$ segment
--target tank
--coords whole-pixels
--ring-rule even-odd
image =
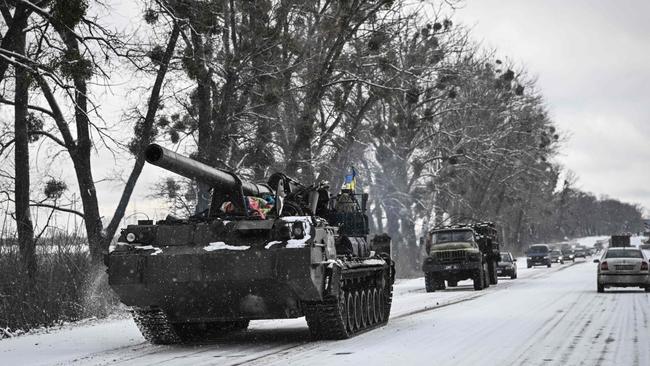
[[[124,304],[131,307],[135,322],[146,339],[155,344],[168,344],[200,340],[247,328],[251,320],[305,317],[312,336],[317,339],[344,339],[387,323],[390,313],[395,270],[391,257],[390,236],[376,234],[370,241],[366,209],[368,196],[347,188],[332,196],[327,186],[321,183],[307,186],[281,173],[272,174],[266,183],[258,184],[242,181],[236,174],[214,168],[152,143],[145,151],[147,162],[212,187],[210,207],[205,211],[185,219],[170,216],[157,222],[142,220],[123,229],[116,244],[105,257],[109,283]]]

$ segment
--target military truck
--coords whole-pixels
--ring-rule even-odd
[[[145,149],[147,162],[211,186],[212,194],[209,209],[197,215],[183,219],[170,216],[157,222],[143,220],[122,230],[116,246],[105,256],[109,283],[122,302],[132,308],[135,322],[146,339],[155,344],[167,344],[217,338],[229,332],[248,328],[249,320],[304,317],[314,338],[342,339],[386,324],[390,314],[395,268],[391,258],[390,239],[387,235],[377,235],[370,242],[366,209],[368,196],[347,188],[334,197],[323,183],[306,186],[281,173],[273,174],[265,184],[256,184],[244,181],[234,173],[212,167],[153,144]]]
[[[497,284],[498,280],[496,268],[500,257],[498,234],[494,224],[490,222],[448,226],[431,230],[428,234],[426,245],[427,256],[424,261],[422,268],[425,276],[425,285],[427,293],[445,289],[445,280],[449,287],[455,287],[461,280],[472,279],[475,290],[482,290],[492,284]]]
[[[619,235],[612,235],[610,241],[610,247],[630,247],[631,245],[630,236],[632,235],[626,234],[621,234]]]

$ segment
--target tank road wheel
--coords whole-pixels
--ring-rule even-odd
[[[378,318],[380,323],[383,323],[385,319],[384,306],[385,298],[384,291],[378,289],[377,294],[377,312]]]
[[[433,273],[425,273],[425,284],[426,292],[435,292],[436,288],[436,285]]]
[[[361,321],[361,328],[359,329],[365,329],[368,325],[368,316],[369,312],[368,309],[367,294],[365,290],[360,291],[360,301],[361,317],[360,315]]]
[[[349,292],[341,289],[341,292],[339,296],[339,309],[341,316],[343,324],[343,326],[346,330],[348,329],[349,319],[349,313],[348,300],[347,302]]]
[[[349,333],[353,332],[355,327],[354,322],[355,324],[355,315],[354,300],[353,291],[348,291],[346,294],[347,322],[346,320],[347,325],[346,327]]]
[[[368,304],[370,313],[369,314],[369,324],[373,325],[377,323],[376,304],[376,289],[373,288],[373,289],[368,292]]]
[[[360,294],[358,290],[354,290],[354,310],[355,308],[354,315],[355,315],[354,320],[354,332],[356,332],[360,330],[362,326],[362,308]]]

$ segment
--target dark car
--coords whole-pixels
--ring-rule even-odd
[[[512,279],[517,279],[517,269],[516,258],[514,258],[510,252],[500,252],[500,259],[498,263],[497,270],[497,276],[508,276]]]
[[[527,269],[537,265],[545,265],[550,268],[552,264],[550,256],[550,249],[548,245],[542,244],[538,244],[530,247],[527,252]]]
[[[556,263],[564,264],[564,261],[562,252],[558,249],[552,249],[550,253],[551,262]]]
[[[563,260],[566,261],[570,261],[575,262],[575,253],[573,249],[569,248],[563,248],[562,251]]]
[[[588,256],[587,249],[584,247],[580,246],[576,246],[575,251],[575,258],[586,258],[587,254]]]

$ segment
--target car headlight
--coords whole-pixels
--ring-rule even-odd
[[[527,257],[527,260],[532,260],[532,257]]]
[[[126,240],[130,243],[134,242],[136,239],[136,235],[133,233],[128,233],[126,236]]]

